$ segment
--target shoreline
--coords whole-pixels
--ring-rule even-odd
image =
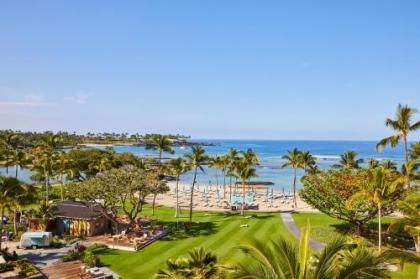
[[[293,204],[293,198],[287,194],[285,196],[281,191],[275,190],[270,191],[257,189],[252,204],[256,207],[258,204],[258,209],[249,209],[245,211],[254,212],[271,212],[269,213],[286,211],[305,212],[319,212],[318,210],[311,207],[298,196],[296,197],[297,201],[297,207],[295,208]],[[229,187],[226,187],[225,197],[223,197],[223,186],[209,185],[200,185],[200,188],[194,190],[194,195],[193,210],[206,211],[231,211],[231,204],[229,198]],[[156,204],[175,208],[176,204],[176,196],[175,192],[176,182],[172,181],[167,183],[171,191],[164,194],[159,194],[156,198]],[[179,207],[183,210],[189,210],[190,188],[192,185],[180,182],[178,187],[179,189]],[[153,197],[151,196],[146,198],[146,202],[152,202]],[[238,193],[240,197],[242,193],[241,187],[238,187]],[[237,205],[239,212],[241,206]],[[271,198],[271,192],[273,195]]]

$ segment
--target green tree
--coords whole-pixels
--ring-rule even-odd
[[[294,206],[297,207],[296,190],[297,169],[302,167],[301,152],[296,148],[295,147],[292,151],[288,151],[288,155],[284,155],[283,154],[282,159],[286,161],[281,165],[282,170],[284,168],[291,167],[293,170],[293,190]]]
[[[115,210],[118,206],[129,221],[129,228],[132,228],[135,223],[139,213],[142,211],[146,196],[150,195],[157,184],[164,184],[165,182],[160,180],[158,175],[153,172],[148,172],[133,166],[127,165],[120,168],[103,172],[80,183],[70,183],[65,185],[66,196],[70,198],[77,198],[81,200],[93,202],[99,200],[103,201],[103,209],[100,214],[112,222],[114,231],[118,232],[116,217],[116,212]]]
[[[381,162],[380,165],[381,166],[385,169],[388,170],[392,171],[396,171],[397,169],[397,164],[394,162],[390,160],[385,160]]]
[[[168,270],[159,270],[155,277],[160,279],[167,278],[181,278],[208,279],[214,279],[225,278],[227,274],[228,269],[226,266],[218,264],[218,257],[214,253],[206,251],[202,248],[198,248],[188,252],[189,256],[188,258],[180,258],[174,261],[169,259],[167,262]]]
[[[194,171],[193,175],[193,179],[191,187],[190,198],[189,219],[190,222],[192,222],[193,206],[194,187],[195,187],[198,170],[202,171],[204,174],[204,171],[203,166],[208,159],[208,157],[205,153],[205,151],[200,145],[196,145],[192,147],[191,153],[186,154],[184,155],[186,160],[187,160],[189,167]]]
[[[147,144],[146,145],[146,149],[150,149],[157,150],[159,154],[159,164],[162,165],[162,158],[163,152],[165,152],[173,155],[174,151],[172,147],[172,143],[170,139],[167,135],[155,135],[152,137],[152,141]]]
[[[241,279],[249,278],[260,279],[327,279],[362,278],[388,278],[389,273],[386,267],[386,263],[391,259],[396,258],[390,253],[385,253],[377,255],[371,250],[363,246],[353,248],[354,245],[347,244],[345,238],[337,238],[332,240],[320,253],[316,253],[311,256],[311,252],[309,246],[309,227],[303,231],[299,243],[288,240],[282,237],[268,244],[257,240],[252,241],[250,245],[241,246],[240,248],[249,260],[238,265],[236,270],[233,274],[232,278]],[[409,253],[401,252],[399,256],[414,262],[419,262],[418,257]]]
[[[405,199],[398,202],[398,211],[403,214],[403,218],[396,218],[391,224],[388,228],[388,232],[394,232],[398,231],[402,229],[408,233],[413,239],[416,248],[416,252],[419,253],[420,251],[420,193],[414,192],[407,196]]]
[[[26,167],[26,166],[28,162],[28,157],[26,153],[22,150],[18,149],[15,149],[9,154],[7,166],[15,166],[15,177],[18,178],[18,173],[19,167],[22,168]]]
[[[256,171],[254,167],[257,161],[251,160],[248,158],[244,156],[244,157],[236,161],[235,168],[235,172],[238,178],[240,178],[242,186],[242,198],[241,211],[241,215],[244,215],[245,199],[245,192],[246,182],[249,182],[250,178],[257,176]]]
[[[208,165],[209,168],[213,168],[215,169],[216,181],[216,187],[219,187],[219,181],[218,174],[218,170],[221,169],[222,165],[221,160],[221,156],[216,156],[209,158]]]
[[[308,151],[304,150],[302,151],[301,152],[301,162],[302,168],[306,174],[307,173],[308,173],[316,167],[316,157],[315,157]]]
[[[64,152],[60,152],[57,157],[56,159],[55,166],[55,172],[60,182],[60,190],[61,200],[64,200],[64,186],[65,182],[66,174],[71,174],[67,177],[73,178],[75,174],[72,174],[73,170],[71,163],[71,159],[69,159],[68,153]]]
[[[235,177],[236,179],[235,172],[235,167],[236,163],[239,158],[239,151],[233,148],[230,148],[229,151],[226,156],[227,156],[228,165],[227,168],[227,174],[229,177],[229,200],[231,200],[232,196],[232,178]]]
[[[363,163],[363,159],[356,159],[358,154],[354,151],[349,150],[340,155],[340,161],[338,165],[334,165],[334,167],[338,168],[349,169],[356,169],[360,168],[360,164]]]
[[[409,160],[408,145],[408,135],[412,132],[417,131],[420,127],[420,121],[416,121],[416,122],[412,124],[414,116],[417,112],[416,108],[411,108],[407,105],[403,106],[400,103],[397,108],[395,119],[386,118],[385,123],[386,126],[392,128],[394,131],[394,135],[384,138],[377,143],[376,148],[379,152],[385,147],[389,145],[393,148],[397,146],[399,142],[403,142],[403,154],[406,164]],[[410,187],[410,181],[411,180],[407,179],[407,186]]]
[[[0,236],[3,230],[3,218],[5,210],[11,203],[16,197],[15,197],[17,190],[21,187],[20,183],[21,184],[19,180],[13,177],[8,177],[0,176]],[[1,236],[0,238],[0,252],[1,250]]]
[[[46,194],[45,198],[48,203],[50,196],[50,178],[54,176],[55,172],[55,167],[57,156],[57,152],[51,149],[52,148],[48,148],[41,146],[35,147],[34,156],[32,162],[31,169],[36,172],[38,177],[42,178],[45,182],[45,186]]]
[[[378,213],[378,209],[368,199],[362,200],[358,203],[354,203],[350,209],[346,204],[352,196],[366,188],[366,184],[369,180],[370,174],[373,170],[362,169],[354,170],[343,169],[343,170],[330,169],[315,175],[307,175],[302,178],[302,188],[299,193],[300,197],[311,206],[332,217],[349,222],[356,233],[361,234],[365,227],[366,223],[375,218]],[[382,205],[382,215],[388,215],[395,209],[396,201],[401,198],[403,193],[397,193],[393,196],[390,196],[388,201]],[[390,172],[385,177],[387,185],[393,183],[397,177],[402,177],[398,173]]]
[[[176,203],[175,208],[176,206],[175,213],[175,218],[178,218],[180,213],[179,202],[179,186],[180,176],[185,173],[189,171],[189,167],[187,163],[183,158],[179,157],[180,158],[172,159],[169,163],[169,172],[176,177]]]
[[[399,196],[403,189],[403,184],[401,179],[397,178],[392,181],[386,177],[391,175],[390,171],[381,166],[377,168],[372,170],[368,170],[368,176],[366,181],[360,191],[356,193],[347,201],[346,205],[350,208],[355,204],[363,203],[367,201],[372,203],[377,208],[378,224],[378,246],[379,252],[381,252],[382,242],[382,224],[383,208],[384,204],[391,201],[394,202],[395,196]]]

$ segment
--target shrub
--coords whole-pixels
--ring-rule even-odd
[[[26,276],[24,277],[29,277],[40,273],[37,268],[30,263],[27,259],[23,259],[25,260],[20,260],[16,262],[16,266],[19,270],[19,275]]]
[[[8,262],[0,264],[0,273],[10,271],[14,269],[15,265],[15,263],[11,262]]]

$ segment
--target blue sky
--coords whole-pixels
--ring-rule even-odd
[[[385,117],[394,115],[398,102],[420,108],[420,1],[217,1],[0,1],[0,129],[91,131],[182,133],[198,138],[319,139],[377,139],[391,133],[383,124]]]

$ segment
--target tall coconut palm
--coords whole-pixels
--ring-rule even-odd
[[[3,228],[3,218],[5,209],[6,209],[15,198],[17,189],[21,188],[20,181],[13,177],[8,177],[0,176],[0,232],[2,232]],[[0,252],[1,250],[1,238],[3,237],[0,237]]]
[[[27,205],[30,204],[35,201],[36,196],[36,192],[34,187],[31,185],[26,184],[20,181],[19,186],[20,187],[15,187],[13,191],[13,197],[10,201],[8,205],[9,210],[13,212],[13,229],[14,235],[17,235],[17,213],[21,210],[23,205]]]
[[[187,163],[183,158],[179,157],[180,158],[172,159],[169,163],[169,172],[173,175],[175,175],[176,181],[176,193],[175,218],[179,217],[180,210],[179,205],[179,187],[180,176],[185,173],[189,171],[189,167]]]
[[[232,178],[235,177],[235,166],[236,162],[239,158],[239,151],[233,148],[230,148],[228,153],[226,154],[228,162],[227,173],[229,177],[229,200],[231,200],[232,196]]]
[[[57,152],[49,148],[45,148],[41,146],[37,146],[39,147],[35,148],[34,156],[31,167],[34,172],[38,173],[38,175],[44,179],[45,183],[46,196],[45,198],[48,203],[50,192],[50,179],[54,176],[55,166],[56,162]]]
[[[371,250],[363,246],[358,247],[354,249],[354,245],[347,244],[345,238],[336,238],[330,241],[323,250],[311,256],[309,245],[309,229],[304,229],[299,242],[291,241],[283,237],[273,240],[268,243],[257,240],[253,240],[250,245],[245,245],[240,247],[241,250],[249,259],[238,265],[234,273],[232,273],[232,278],[239,279],[322,279],[361,278],[388,278],[388,271],[385,263],[394,257],[390,253],[377,255]],[[414,262],[418,262],[418,257],[409,253],[402,252],[399,256],[408,258]]]
[[[357,204],[361,201],[369,201],[377,207],[378,211],[378,249],[381,253],[382,241],[382,213],[383,215],[382,207],[386,200],[394,195],[398,192],[402,190],[404,184],[404,180],[399,177],[395,178],[395,181],[391,183],[387,182],[387,177],[391,174],[390,170],[385,169],[382,165],[379,168],[373,169],[368,170],[368,178],[365,184],[360,191],[356,193],[347,201],[346,205],[350,208],[355,204]]]
[[[71,160],[66,152],[60,152],[57,157],[56,159],[55,166],[55,171],[59,181],[60,181],[60,190],[61,200],[64,200],[64,187],[66,175],[67,174],[73,171],[71,167]]]
[[[224,155],[220,157],[220,169],[222,170],[223,178],[223,199],[227,198],[226,197],[226,178],[229,166],[230,161],[228,155]]]
[[[170,260],[167,261],[168,270],[159,270],[155,277],[161,279],[166,278],[177,279],[175,278],[184,279],[188,278],[201,279],[215,279],[224,278],[227,273],[227,267],[219,264],[218,261],[218,257],[213,253],[206,250],[202,248],[198,248],[188,252],[189,256],[188,258],[178,258],[176,261]]]
[[[209,159],[208,166],[209,168],[213,168],[215,169],[216,179],[216,186],[219,187],[218,171],[221,167],[221,156],[214,156]]]
[[[9,170],[10,162],[9,157],[12,152],[16,149],[17,149],[19,138],[17,134],[13,132],[9,132],[5,133],[2,139],[4,152],[4,164],[6,168],[6,174],[9,174]]]
[[[412,123],[414,115],[417,113],[417,109],[408,107],[408,105],[403,106],[399,103],[397,110],[395,119],[386,118],[385,125],[392,128],[394,130],[395,134],[379,141],[376,146],[377,150],[380,151],[385,147],[389,145],[395,148],[402,139],[404,150],[403,148],[405,162],[409,162],[408,149],[408,137],[409,133],[416,131],[420,128],[420,121]]]
[[[316,157],[315,157],[308,151],[304,150],[302,151],[301,152],[301,166],[305,173],[307,173],[312,169],[315,167],[316,163]]]
[[[48,134],[40,138],[40,141],[38,142],[38,146],[42,146],[42,147],[54,150],[58,148],[62,144],[63,140],[62,136],[58,134],[48,133]]]
[[[147,144],[146,145],[146,149],[148,149],[157,150],[159,154],[159,158],[158,156],[160,166],[162,166],[162,158],[163,152],[170,153],[168,154],[172,154],[174,153],[174,149],[172,147],[172,143],[170,139],[167,135],[154,135],[151,142]]]
[[[94,171],[94,173],[97,172],[101,173],[112,168],[112,162],[110,158],[106,156],[102,156],[102,157],[98,159],[91,162],[88,167],[89,167],[90,170]]]
[[[370,158],[368,162],[369,168],[373,169],[374,168],[378,167],[379,165],[379,161],[373,158]]]
[[[354,151],[350,150],[345,152],[339,157],[341,158],[339,164],[334,165],[333,167],[344,169],[356,169],[360,168],[360,164],[364,162],[364,160],[362,159],[357,159],[358,153]]]
[[[28,161],[28,157],[26,153],[23,150],[19,149],[14,149],[11,153],[8,158],[8,165],[11,166],[15,165],[15,177],[18,178],[18,172],[19,168],[23,168],[27,165]]]
[[[250,178],[257,176],[255,167],[254,166],[255,164],[248,158],[244,157],[236,161],[235,168],[235,172],[238,178],[240,178],[242,186],[242,196],[241,211],[241,215],[244,215],[245,201],[245,192],[246,182],[249,182]]]
[[[190,200],[189,217],[189,221],[192,222],[192,217],[194,189],[198,172],[198,170],[202,171],[204,174],[203,164],[208,160],[208,156],[205,154],[205,150],[199,145],[196,145],[192,147],[191,153],[188,153],[184,155],[186,160],[187,160],[189,167],[194,170],[193,177],[193,179],[191,187]]]
[[[282,170],[283,168],[292,167],[294,176],[293,181],[293,192],[294,206],[297,207],[296,190],[297,169],[302,167],[301,152],[296,148],[295,147],[292,151],[288,151],[288,155],[284,155],[283,154],[282,159],[286,161],[281,165]]]
[[[397,169],[397,164],[394,162],[390,160],[385,160],[381,162],[380,165],[381,166],[385,169],[393,171],[396,171]]]
[[[416,248],[416,252],[420,254],[420,193],[416,192],[409,194],[405,199],[398,202],[398,211],[403,214],[403,218],[395,218],[394,220],[388,228],[388,232],[397,232],[401,229],[405,230],[413,239]]]

